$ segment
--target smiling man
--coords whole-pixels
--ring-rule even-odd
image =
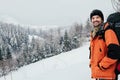
[[[104,18],[103,13],[99,10],[96,9],[95,11],[94,9],[90,15],[90,18],[94,28],[93,29],[92,33],[92,37],[96,37],[95,36],[98,31],[100,27],[103,23],[104,22]]]
[[[96,9],[92,11],[90,15],[90,19],[92,23],[93,27],[93,29],[91,33],[90,46],[90,60],[91,76],[92,80],[115,80],[115,71],[114,73],[115,69],[117,60],[109,58],[107,55],[108,54],[109,46],[114,43],[115,44],[119,44],[119,43],[115,34],[113,30],[108,30],[104,33],[105,41],[102,37],[101,34],[100,34],[103,28],[102,23],[103,25],[104,19],[103,13],[99,10]]]

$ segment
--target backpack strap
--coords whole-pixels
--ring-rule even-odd
[[[105,23],[103,24],[105,25],[102,25],[100,30],[98,31],[97,35],[101,36],[99,38],[99,39],[103,39],[105,42],[105,31],[109,29],[112,29],[114,32],[114,27],[112,27],[116,24],[115,23],[111,23],[107,22]]]
[[[106,22],[104,25],[104,29],[105,31],[109,29],[112,29],[114,32],[115,27],[112,26],[115,26],[116,23],[114,23]]]
[[[106,30],[108,27],[109,26],[109,22],[106,22],[103,27],[103,30]]]
[[[105,31],[109,29],[114,29],[111,27],[115,24],[107,22],[103,25],[103,32],[102,37],[105,42]]]
[[[107,26],[109,26],[109,23],[107,22],[105,23],[103,23],[105,24],[101,26],[99,32],[98,30],[97,35],[99,35],[99,39],[103,39],[105,42],[105,38],[104,34],[105,36],[105,31],[111,28]]]

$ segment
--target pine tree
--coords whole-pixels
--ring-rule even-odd
[[[0,49],[0,60],[3,60],[3,57],[1,51],[1,47]]]
[[[65,30],[64,38],[64,42],[63,49],[61,49],[65,52],[71,50],[71,42],[68,36],[67,30],[66,32]]]
[[[11,53],[9,48],[7,48],[7,59],[11,59],[12,57]]]
[[[92,29],[92,25],[90,23],[89,18],[86,22],[85,28],[84,31],[84,36],[85,34],[88,38]]]
[[[77,37],[73,37],[72,44],[72,49],[74,49],[79,47],[79,41]]]

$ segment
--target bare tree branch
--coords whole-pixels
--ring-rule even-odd
[[[111,0],[112,4],[114,10],[120,12],[120,0]]]

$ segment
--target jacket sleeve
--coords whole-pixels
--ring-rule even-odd
[[[114,47],[118,45],[119,45],[119,43],[116,35],[114,31],[110,29],[108,30],[106,30],[105,35],[105,41],[108,48],[108,50],[107,55],[103,58],[99,64],[99,66],[104,68],[105,69],[110,67],[111,65],[116,63],[117,59],[115,59],[108,57],[109,52],[108,54],[109,50],[111,53],[110,48],[111,44],[112,46],[113,47]],[[112,50],[112,54],[116,54],[116,51],[114,50]],[[114,45],[113,46],[113,44],[114,44]],[[113,49],[114,48],[112,48],[112,49]],[[115,47],[115,49],[116,49],[116,48]]]

